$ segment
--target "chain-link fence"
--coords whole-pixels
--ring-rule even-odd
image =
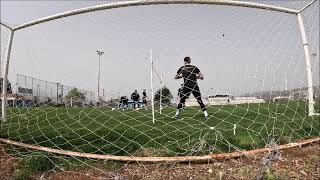
[[[13,87],[13,92],[21,99],[28,100],[32,100],[33,104],[44,104],[61,105],[65,105],[70,104],[70,99],[69,101],[67,97],[71,90],[76,88],[78,92],[84,95],[84,98],[82,98],[81,103],[83,105],[92,105],[96,103],[95,92],[81,89],[56,82],[51,82],[19,74],[17,74],[17,78],[16,83]]]

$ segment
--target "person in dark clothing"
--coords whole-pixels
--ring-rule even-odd
[[[144,105],[144,107],[147,107],[147,98],[146,89],[143,89],[142,98]]]
[[[179,68],[175,77],[173,78],[178,79],[184,78],[183,79],[184,81],[183,86],[181,89],[180,95],[180,99],[175,116],[172,118],[177,118],[179,114],[180,111],[185,104],[186,98],[187,100],[192,92],[193,95],[197,100],[201,108],[204,113],[205,118],[207,118],[208,114],[205,106],[202,100],[200,90],[197,81],[197,79],[203,80],[204,79],[203,75],[200,71],[196,66],[190,64],[191,62],[191,58],[189,57],[185,57],[184,60],[185,65]]]
[[[8,80],[7,82],[7,94],[12,94],[12,87],[10,82]],[[2,93],[3,82],[3,78],[0,78],[0,93]]]
[[[137,106],[139,109],[139,104],[140,96],[137,91],[136,89],[131,95],[131,99],[133,100],[133,105],[135,110]]]
[[[124,107],[128,108],[128,100],[127,96],[121,96],[120,99],[119,108],[124,108]]]

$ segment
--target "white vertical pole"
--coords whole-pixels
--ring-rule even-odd
[[[101,64],[101,57],[104,53],[103,51],[97,50],[97,52],[99,57],[98,61],[99,59],[98,66],[99,64],[98,71],[98,80],[97,95],[98,100],[97,98],[97,104],[99,107],[100,103],[100,72],[101,66],[100,68]]]
[[[288,79],[286,73],[285,74],[285,90],[288,90]]]
[[[155,117],[154,102],[154,95],[153,80],[153,59],[152,50],[150,50],[150,54],[151,70],[151,74],[150,72],[151,78],[151,97],[152,113],[152,118],[154,124],[155,122]]]
[[[308,91],[308,115],[311,116],[315,115],[314,105],[313,92],[313,84],[311,67],[310,56],[309,47],[305,30],[303,19],[301,13],[298,13],[298,20],[300,31],[301,33],[304,50],[305,55],[306,71],[307,75]]]
[[[100,53],[98,53],[99,57],[98,67],[99,65],[98,70],[98,83],[97,92],[98,106],[100,106],[100,67],[101,63],[100,59],[101,57]]]
[[[163,109],[162,104],[162,95],[163,81],[163,74],[162,72],[160,79],[160,101],[159,99],[160,105],[160,112],[159,110],[160,114],[162,114],[162,107]]]
[[[13,38],[14,34],[14,31],[11,31],[9,41],[8,48],[6,54],[6,58],[4,62],[3,63],[2,79],[3,78],[2,88],[3,86],[2,91],[2,121],[5,122],[6,122],[6,118],[7,112],[6,114],[7,106],[7,89],[8,73],[10,58],[11,51]]]

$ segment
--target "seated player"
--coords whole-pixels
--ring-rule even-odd
[[[128,108],[128,100],[127,96],[122,96],[120,97],[119,108],[126,108],[124,107]]]
[[[133,100],[133,106],[135,110],[139,110],[139,104],[140,96],[137,91],[136,89],[131,95],[131,100]]]

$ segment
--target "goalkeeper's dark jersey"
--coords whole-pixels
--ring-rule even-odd
[[[192,86],[191,87],[197,84],[197,74],[201,72],[200,71],[196,66],[190,65],[187,65],[180,67],[178,71],[177,70],[177,74],[181,74],[184,80],[184,86],[190,86],[188,87]]]

